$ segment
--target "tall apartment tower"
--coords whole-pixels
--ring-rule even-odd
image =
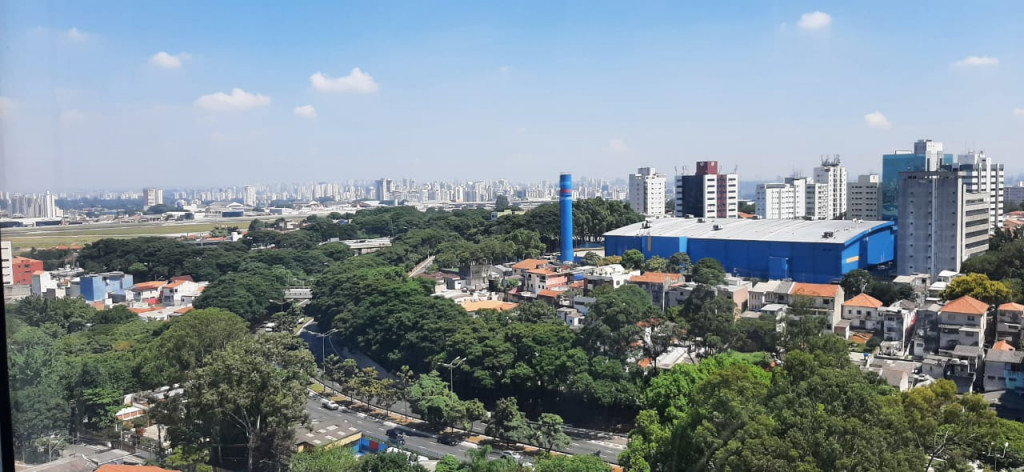
[[[846,213],[847,199],[847,169],[841,165],[838,156],[823,159],[820,167],[814,168],[814,183],[824,185],[823,200],[815,213],[820,213],[820,219],[835,219],[840,218]]]
[[[881,179],[879,175],[875,174],[859,175],[857,182],[850,182],[847,186],[847,200],[846,219],[851,220],[856,219],[873,221],[881,219],[881,204],[880,195]]]
[[[675,185],[675,216],[680,217],[691,215],[695,217],[705,217],[734,218],[738,217],[738,174],[719,174],[718,161],[698,161],[696,165],[696,171],[694,175],[677,175]]]
[[[0,241],[0,273],[0,277],[2,280],[3,285],[13,285],[13,264],[12,245],[10,241]]]
[[[386,178],[382,178],[375,181],[375,196],[377,200],[382,201],[387,200],[391,198],[391,193],[393,190],[393,181]]]
[[[163,204],[163,190],[156,188],[143,188],[143,197],[144,209],[157,205]]]
[[[643,167],[638,169],[637,173],[628,175],[628,201],[633,210],[645,216],[656,217],[665,215],[666,179],[663,174],[658,174],[654,167]]]
[[[1004,182],[1005,178],[1003,165],[995,163],[981,151],[976,152],[972,151],[958,156],[958,167],[968,192],[978,192],[986,195],[989,207],[989,234],[993,234],[995,230],[1001,227],[1004,204]]]
[[[940,271],[946,270],[959,271],[963,260],[985,252],[988,247],[989,208],[986,195],[982,193],[966,192],[966,186],[958,172],[942,170],[938,171],[905,172],[900,174],[898,208],[899,231],[897,235],[897,270],[899,274],[928,273],[935,279]]]
[[[891,154],[883,154],[883,168],[881,188],[882,216],[884,220],[896,220],[898,215],[897,202],[899,194],[900,172],[935,171],[944,166],[953,166],[953,154],[943,154],[943,143],[927,139],[921,139],[914,143],[914,151],[898,150]]]
[[[245,186],[243,194],[243,204],[250,207],[255,207],[257,202],[256,201],[256,188],[253,186]]]

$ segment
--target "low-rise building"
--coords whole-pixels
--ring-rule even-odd
[[[1020,345],[1021,337],[1022,319],[1024,319],[1024,305],[1013,303],[1006,303],[1001,305],[997,308],[996,321],[996,339],[1008,341],[1014,345]]]
[[[526,271],[524,290],[531,292],[538,293],[558,287],[563,287],[569,283],[568,275],[549,268],[538,268]]]
[[[543,259],[526,259],[511,266],[514,275],[517,275],[525,277],[528,271],[547,267],[551,266],[550,261]]]
[[[944,305],[939,312],[939,352],[952,350],[959,346],[967,346],[982,347],[986,330],[986,317],[989,308],[987,304],[968,295],[966,295]]]
[[[898,343],[900,354],[904,351],[910,340],[913,333],[918,308],[915,303],[908,300],[900,300],[887,307],[880,307],[879,312],[882,319],[883,342],[887,342]]]
[[[160,293],[160,302],[165,305],[170,306],[174,306],[191,305],[194,300],[201,294],[205,286],[199,283],[186,280],[178,280],[162,286]]]
[[[161,281],[138,282],[130,288],[129,293],[130,293],[129,300],[140,302],[152,299],[156,299],[159,300],[161,296],[161,288],[168,284],[167,282]]]
[[[117,296],[123,299],[126,295],[126,291],[130,289],[134,284],[132,275],[122,272],[117,271],[104,273],[85,275],[80,277],[80,284],[79,282],[81,296],[88,302],[102,301]]]
[[[985,359],[985,375],[983,385],[986,392],[1009,389],[1019,390],[1024,388],[1024,352],[1020,352],[1005,341],[999,341],[987,352]]]
[[[569,326],[572,328],[581,328],[584,322],[586,317],[574,308],[562,307],[556,310],[558,317]]]
[[[883,319],[879,312],[883,305],[881,301],[865,293],[861,293],[842,304],[842,309],[841,318],[850,321],[850,328],[854,330],[860,330],[875,331],[881,328],[883,323]]]
[[[670,285],[683,281],[683,274],[675,273],[646,272],[640,275],[632,276],[629,280],[630,283],[638,286],[650,295],[655,306],[665,310],[666,306],[666,294]]]
[[[599,266],[584,274],[584,290],[586,294],[590,294],[595,288],[605,285],[609,285],[613,288],[618,288],[625,284],[633,275],[639,275],[639,271],[629,271],[619,264],[610,264],[612,265]]]
[[[753,311],[762,312],[770,305],[782,305],[790,307],[797,298],[804,297],[809,303],[805,308],[815,315],[824,317],[826,321],[826,329],[831,332],[833,327],[841,320],[843,293],[842,286],[830,284],[820,284],[771,280],[759,283],[752,288],[748,290],[748,309]],[[793,314],[793,310],[789,309],[789,314]]]
[[[43,261],[24,257],[13,257],[11,261],[12,281],[14,285],[31,285],[32,280],[32,276],[35,272],[44,270],[44,266]],[[6,279],[4,283],[10,283]]]

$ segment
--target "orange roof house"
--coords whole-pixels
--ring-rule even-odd
[[[940,313],[952,313],[974,315],[985,315],[988,311],[989,305],[968,295],[966,295],[949,302],[940,309]]]
[[[505,311],[515,309],[519,305],[516,303],[499,301],[497,300],[480,300],[478,301],[468,301],[461,304],[461,305],[467,312],[472,313],[480,310],[487,309],[499,311]]]
[[[841,287],[839,285],[796,282],[790,294],[797,295],[801,295],[815,297],[828,297],[835,298],[837,295]]]
[[[549,261],[541,259],[526,259],[513,265],[512,264],[512,268],[518,270],[531,270],[550,265]]]
[[[1001,351],[1013,351],[1017,350],[1014,347],[1004,340],[1000,340],[995,343],[991,349]]]
[[[669,281],[675,281],[681,279],[683,275],[676,273],[646,272],[641,275],[632,276],[629,281],[632,283],[648,283],[663,284]]]
[[[865,293],[862,293],[843,303],[843,306],[859,307],[864,308],[879,308],[883,306],[883,303],[879,300]]]
[[[144,291],[157,289],[167,284],[163,281],[151,281],[149,282],[143,282],[137,283],[131,287],[131,290],[136,291]]]
[[[1024,305],[1016,303],[1004,303],[998,307],[999,312],[1000,311],[1024,312]]]

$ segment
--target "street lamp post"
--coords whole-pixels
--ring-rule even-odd
[[[454,359],[448,363],[438,363],[438,365],[448,368],[450,372],[450,395],[449,400],[454,407],[454,402],[453,375],[454,369],[462,364],[466,359],[460,356]],[[454,425],[450,426],[454,432]]]
[[[332,329],[324,333],[318,335],[321,337],[322,343],[321,358],[322,376],[326,377],[326,364],[325,347],[326,339],[331,335],[337,332],[339,329]]]

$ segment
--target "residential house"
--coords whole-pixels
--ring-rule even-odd
[[[569,282],[568,274],[563,273],[547,268],[537,268],[537,269],[526,270],[524,290],[535,293],[559,287],[565,287]]]
[[[825,316],[827,323],[826,329],[830,330],[841,318],[841,302],[844,298],[844,293],[842,287],[838,285],[828,284],[817,284],[796,282],[789,294],[790,296],[787,301],[787,305],[792,305],[794,298],[798,296],[808,297],[811,302],[810,311],[816,315]]]
[[[526,259],[517,263],[512,266],[513,275],[517,275],[525,277],[528,271],[547,267],[551,266],[551,262],[544,259]]]
[[[194,299],[200,295],[205,286],[198,283],[185,280],[179,280],[165,285],[161,287],[160,301],[163,305],[172,306],[191,305]]]
[[[918,309],[916,303],[908,300],[900,300],[887,307],[880,307],[879,312],[882,319],[883,335],[882,350],[888,354],[899,356],[905,355],[906,350],[913,333]]]
[[[878,310],[884,305],[881,301],[865,293],[861,293],[842,304],[842,308],[841,319],[850,321],[850,328],[856,330],[877,331],[883,326],[883,319]]]
[[[556,310],[558,317],[569,326],[572,328],[581,328],[584,322],[586,317],[574,308],[562,307]]]
[[[666,294],[670,285],[683,281],[683,276],[679,273],[646,272],[640,275],[632,276],[629,280],[630,283],[638,286],[650,295],[655,306],[664,310],[666,307]]]
[[[899,286],[904,285],[908,286],[918,295],[919,299],[918,301],[923,301],[926,294],[927,294],[930,283],[930,274],[916,273],[918,274],[903,275],[897,276],[893,281],[894,284]]]
[[[1024,305],[1013,303],[1006,303],[1001,305],[997,308],[996,321],[997,325],[996,330],[996,336],[997,340],[1005,340],[1014,345],[1020,346],[1021,336],[1022,318],[1024,318]]]
[[[983,370],[985,354],[983,349],[979,346],[956,345],[952,350],[940,350],[938,355],[926,354],[922,362],[922,373],[937,379],[946,379],[951,380],[957,385],[957,392],[961,394],[973,392],[977,375]]]
[[[31,285],[32,279],[32,275],[36,272],[44,270],[44,266],[43,261],[24,257],[16,256],[11,259],[12,281],[4,281],[4,283],[13,282],[14,285]]]
[[[163,281],[151,281],[149,282],[142,282],[134,284],[129,291],[129,301],[143,302],[155,298],[158,302],[161,297],[161,288],[168,284]]]
[[[983,384],[985,392],[1010,389],[1019,390],[1024,388],[1024,352],[1018,351],[1003,339],[996,342],[986,355],[985,360],[985,375]]]
[[[609,285],[613,288],[618,288],[627,282],[634,275],[639,275],[639,271],[627,271],[624,267],[619,264],[610,264],[612,265],[599,266],[584,274],[584,289],[586,294],[590,294],[596,288],[603,285]]]
[[[785,298],[781,297],[776,294],[779,287],[785,283],[779,280],[768,280],[770,281],[760,282],[753,286],[748,292],[748,310],[758,312],[762,311],[763,307],[770,304],[778,303]],[[784,289],[788,292],[788,287]]]
[[[986,317],[989,307],[986,303],[966,295],[944,305],[939,312],[939,352],[948,351],[960,345],[982,347],[986,330]]]
[[[928,288],[926,300],[929,301],[936,302],[941,300],[941,294],[952,280],[963,275],[957,272],[949,270],[944,270],[939,272],[936,278]]]
[[[123,302],[127,292],[134,284],[132,275],[122,272],[116,271],[104,273],[86,275],[80,277],[80,292],[82,297],[88,302],[103,301],[108,298],[120,298]]]

